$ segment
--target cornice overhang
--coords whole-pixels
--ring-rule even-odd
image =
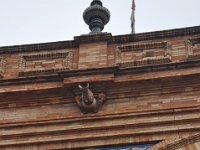
[[[182,36],[186,36],[200,34],[200,26],[193,26],[195,27],[191,27],[176,29],[159,31],[143,33],[133,34],[122,35],[114,36],[113,37],[111,33],[93,34],[88,34],[74,37],[74,40],[68,41],[53,42],[47,43],[32,44],[24,45],[20,45],[10,46],[0,47],[0,53],[13,53],[28,52],[46,50],[51,50],[69,48],[78,48],[81,43],[91,43],[95,42],[106,41],[111,44],[126,43],[131,42],[135,42],[149,40],[153,40],[166,38],[170,38]]]
[[[79,44],[74,41],[61,41],[57,42],[43,43],[34,44],[20,45],[18,45],[10,46],[0,47],[0,54],[5,53],[13,53],[28,52],[32,52],[44,50],[53,50],[57,49],[72,48],[78,48]]]
[[[196,26],[192,27],[182,28],[166,30],[150,32],[145,33],[133,34],[124,35],[114,36],[112,37],[112,41],[109,42],[113,43],[120,43],[131,42],[135,42],[149,40],[161,39],[166,38],[170,38],[182,36],[186,36],[200,34],[200,26]]]
[[[21,77],[14,79],[4,79],[0,80],[0,86],[9,85],[25,84],[30,83],[51,82],[63,82],[64,77],[65,78],[72,77],[78,77],[90,75],[95,75],[99,74],[102,75],[109,74],[113,74],[118,68],[116,65],[115,67],[97,68],[88,69],[80,70],[72,70],[62,71],[55,73],[47,75],[29,76]]]
[[[130,75],[132,76],[140,74],[150,73],[166,71],[177,71],[181,70],[194,69],[199,68],[200,64],[200,60],[195,60],[191,61],[187,61],[174,63],[163,64],[157,65],[152,65],[135,67],[121,68],[119,66],[100,68],[95,68],[79,70],[74,70],[62,71],[52,74],[48,75],[32,76],[21,77],[16,79],[4,79],[0,80],[0,85],[2,86],[6,85],[10,85],[25,84],[35,82],[33,83],[53,82],[63,82],[64,79],[70,78],[72,77],[77,78],[85,76],[87,77],[91,76],[100,75],[102,76],[107,75],[113,75],[114,80],[113,81],[118,77],[126,75]],[[199,75],[200,73],[197,69],[197,72],[192,72],[186,75],[183,75],[179,74],[178,77],[179,78],[182,76],[192,76]],[[174,78],[174,76],[166,76],[169,78]],[[128,79],[127,82],[129,82]],[[146,80],[148,79],[143,79]]]

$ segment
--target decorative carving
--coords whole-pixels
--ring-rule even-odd
[[[199,60],[200,58],[200,38],[196,38],[194,39],[190,39],[186,41],[185,40],[186,50],[187,60]]]
[[[171,62],[171,55],[172,57],[171,50],[171,45],[167,42],[161,42],[157,43],[151,43],[134,45],[122,46],[118,47],[118,49],[116,55],[116,63],[121,67],[127,67],[153,65],[169,63]],[[122,55],[126,53],[129,53],[129,55],[135,55],[135,58],[131,60],[127,60],[129,61],[123,59]]]
[[[20,67],[19,65],[20,70],[19,75],[22,76],[38,75],[42,74],[51,73],[55,73],[62,70],[68,70],[72,68],[73,66],[73,53],[71,52],[60,52],[56,53],[52,53],[33,55],[21,56],[20,63]]]
[[[194,39],[189,39],[189,41],[190,41],[192,45],[200,44],[200,38],[192,38]]]
[[[121,46],[117,48],[122,52],[135,51],[140,51],[153,49],[166,48],[168,46],[167,43],[168,42],[157,42],[159,43],[154,43],[140,44],[131,45]]]
[[[6,64],[4,57],[0,57],[0,78],[4,77],[3,76],[4,71],[5,73],[5,62]]]
[[[93,92],[89,89],[89,83],[87,83],[87,85],[85,87],[79,84],[79,88],[82,92],[82,96],[80,97],[76,97],[76,101],[78,105],[82,112],[83,113],[85,114],[90,113],[97,113],[103,104],[105,100],[105,95],[101,93],[102,94],[98,94],[98,96],[94,96]]]
[[[138,60],[130,62],[121,63],[117,64],[120,65],[118,66],[122,68],[126,67],[139,66],[143,66],[154,65],[163,64],[170,63],[171,61],[171,59],[167,57],[158,57],[156,58],[151,58],[140,60]]]

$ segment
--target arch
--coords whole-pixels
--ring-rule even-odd
[[[187,150],[187,149],[189,150],[189,148],[186,147],[193,147],[193,150],[199,150],[200,144],[200,133],[198,134],[194,135],[184,138],[179,139],[175,140],[177,139],[166,140],[159,143],[152,147],[150,150],[175,150],[179,149],[179,150],[183,148]]]

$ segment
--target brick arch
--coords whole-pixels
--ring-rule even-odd
[[[193,135],[186,138],[184,138],[176,140],[175,139],[167,140],[161,142],[152,147],[150,150],[174,150],[183,148],[187,150],[187,149],[190,150],[190,149],[186,147],[193,147],[193,150],[199,150],[198,145],[200,148],[200,132],[199,134]],[[199,144],[196,144],[197,143]]]

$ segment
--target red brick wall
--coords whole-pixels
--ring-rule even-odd
[[[5,66],[0,83],[0,149],[5,150],[21,150],[26,149],[35,150],[58,149],[67,149],[93,147],[108,145],[157,142],[169,139],[180,139],[195,135],[200,132],[200,122],[199,118],[200,104],[200,82],[199,75],[200,71],[198,66],[178,68],[175,64],[182,62],[187,62],[187,46],[185,41],[199,37],[200,35],[182,36],[174,38],[167,38],[134,42],[116,43],[104,40],[100,42],[80,43],[78,48],[72,48],[26,52],[4,53],[0,54],[0,58],[4,58]],[[143,71],[143,66],[134,67],[126,72],[118,73],[116,70],[112,72],[99,74],[94,71],[89,75],[87,74],[69,77],[70,71],[65,70],[56,70],[56,66],[63,67],[63,57],[59,57],[59,53],[65,53],[72,52],[73,56],[70,62],[72,64],[69,70],[87,70],[94,68],[101,68],[117,66],[118,62],[135,61],[135,50],[119,51],[119,47],[142,45],[150,45],[163,42],[169,43],[170,57],[173,67],[168,70],[163,70],[159,68],[153,71],[148,68],[150,70]],[[82,114],[75,101],[75,97],[81,95],[81,91],[78,88],[78,82],[91,82],[91,89],[95,95],[103,92],[106,96],[106,101],[98,113],[94,114]],[[163,48],[144,49],[136,51],[141,54],[145,53],[142,57],[156,57],[165,56],[165,47]],[[34,61],[30,60],[25,63],[25,70],[21,65],[21,58],[25,56],[37,57]],[[142,69],[137,72],[129,72],[130,70],[135,71],[137,67]],[[48,58],[50,54],[58,54],[52,57]],[[126,70],[126,68],[118,68],[118,70]],[[22,74],[28,70],[29,74]],[[198,44],[196,44],[194,49],[198,48]],[[153,50],[153,53],[146,53]],[[38,71],[33,73],[30,71]],[[41,66],[44,71],[41,71]]]

